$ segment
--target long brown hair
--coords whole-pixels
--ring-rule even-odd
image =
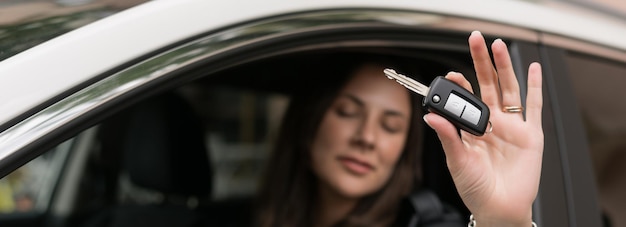
[[[313,222],[312,218],[318,179],[313,173],[310,166],[310,149],[325,112],[341,90],[351,78],[358,67],[368,63],[372,63],[403,70],[397,60],[376,56],[377,57],[359,55],[343,55],[325,59],[324,74],[318,74],[315,83],[308,84],[307,88],[293,95],[288,108],[285,113],[273,152],[270,159],[265,177],[260,189],[257,207],[257,225],[263,227],[286,226],[310,226]],[[407,196],[413,188],[421,185],[421,169],[417,164],[421,162],[422,132],[423,126],[421,107],[417,106],[420,102],[415,95],[411,94],[412,107],[410,128],[404,149],[392,175],[387,183],[378,191],[361,199],[355,208],[340,222],[335,226],[388,226],[395,221],[397,211],[403,198]],[[321,72],[312,67],[310,72]],[[405,72],[413,74],[418,72]]]

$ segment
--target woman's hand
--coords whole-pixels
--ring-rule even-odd
[[[482,100],[489,106],[491,114],[490,119],[492,131],[480,137],[461,131],[460,139],[457,128],[440,116],[430,112],[423,118],[436,131],[445,151],[448,166],[457,189],[465,204],[474,215],[478,226],[531,226],[532,214],[532,204],[536,197],[539,184],[544,140],[541,121],[542,107],[542,77],[540,65],[536,62],[530,65],[528,75],[528,88],[525,108],[526,120],[521,112],[506,112],[503,107],[522,107],[519,88],[505,43],[498,39],[491,46],[494,57],[495,67],[493,65],[485,41],[480,32],[473,32],[469,38],[469,44],[480,88]],[[471,84],[459,73],[449,73],[446,77],[471,91]]]

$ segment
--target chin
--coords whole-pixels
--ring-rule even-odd
[[[378,186],[370,184],[363,184],[363,182],[355,182],[347,180],[341,182],[341,183],[337,188],[338,192],[342,195],[347,198],[352,198],[356,199],[364,197],[372,194],[379,190],[382,186]]]

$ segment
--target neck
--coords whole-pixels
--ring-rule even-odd
[[[356,205],[359,199],[355,198],[349,198],[341,195],[334,190],[326,186],[320,185],[318,189],[318,199],[317,199],[314,212],[316,218],[314,219],[315,227],[327,227],[332,226],[336,224],[347,216],[352,210]]]

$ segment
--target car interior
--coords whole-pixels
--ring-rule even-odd
[[[133,102],[129,102],[90,128],[78,134],[73,138],[86,137],[86,132],[92,132],[86,146],[75,146],[70,149],[69,156],[84,153],[82,173],[70,185],[76,189],[70,202],[53,195],[51,203],[65,203],[68,208],[64,214],[54,210],[48,215],[47,226],[86,226],[90,227],[153,226],[249,226],[253,220],[254,196],[272,147],[282,114],[289,102],[290,95],[323,78],[331,68],[352,55],[385,55],[413,66],[418,71],[407,74],[427,84],[436,76],[444,75],[450,71],[463,72],[475,87],[476,82],[470,57],[465,51],[421,48],[365,47],[350,47],[295,51],[257,59],[217,70],[206,70],[208,73],[167,89],[162,89]],[[435,192],[443,201],[464,215],[470,215],[456,192],[446,167],[444,154],[434,131],[428,128],[424,132],[425,141],[422,160],[423,186]],[[55,190],[65,190],[67,183],[54,185]]]

